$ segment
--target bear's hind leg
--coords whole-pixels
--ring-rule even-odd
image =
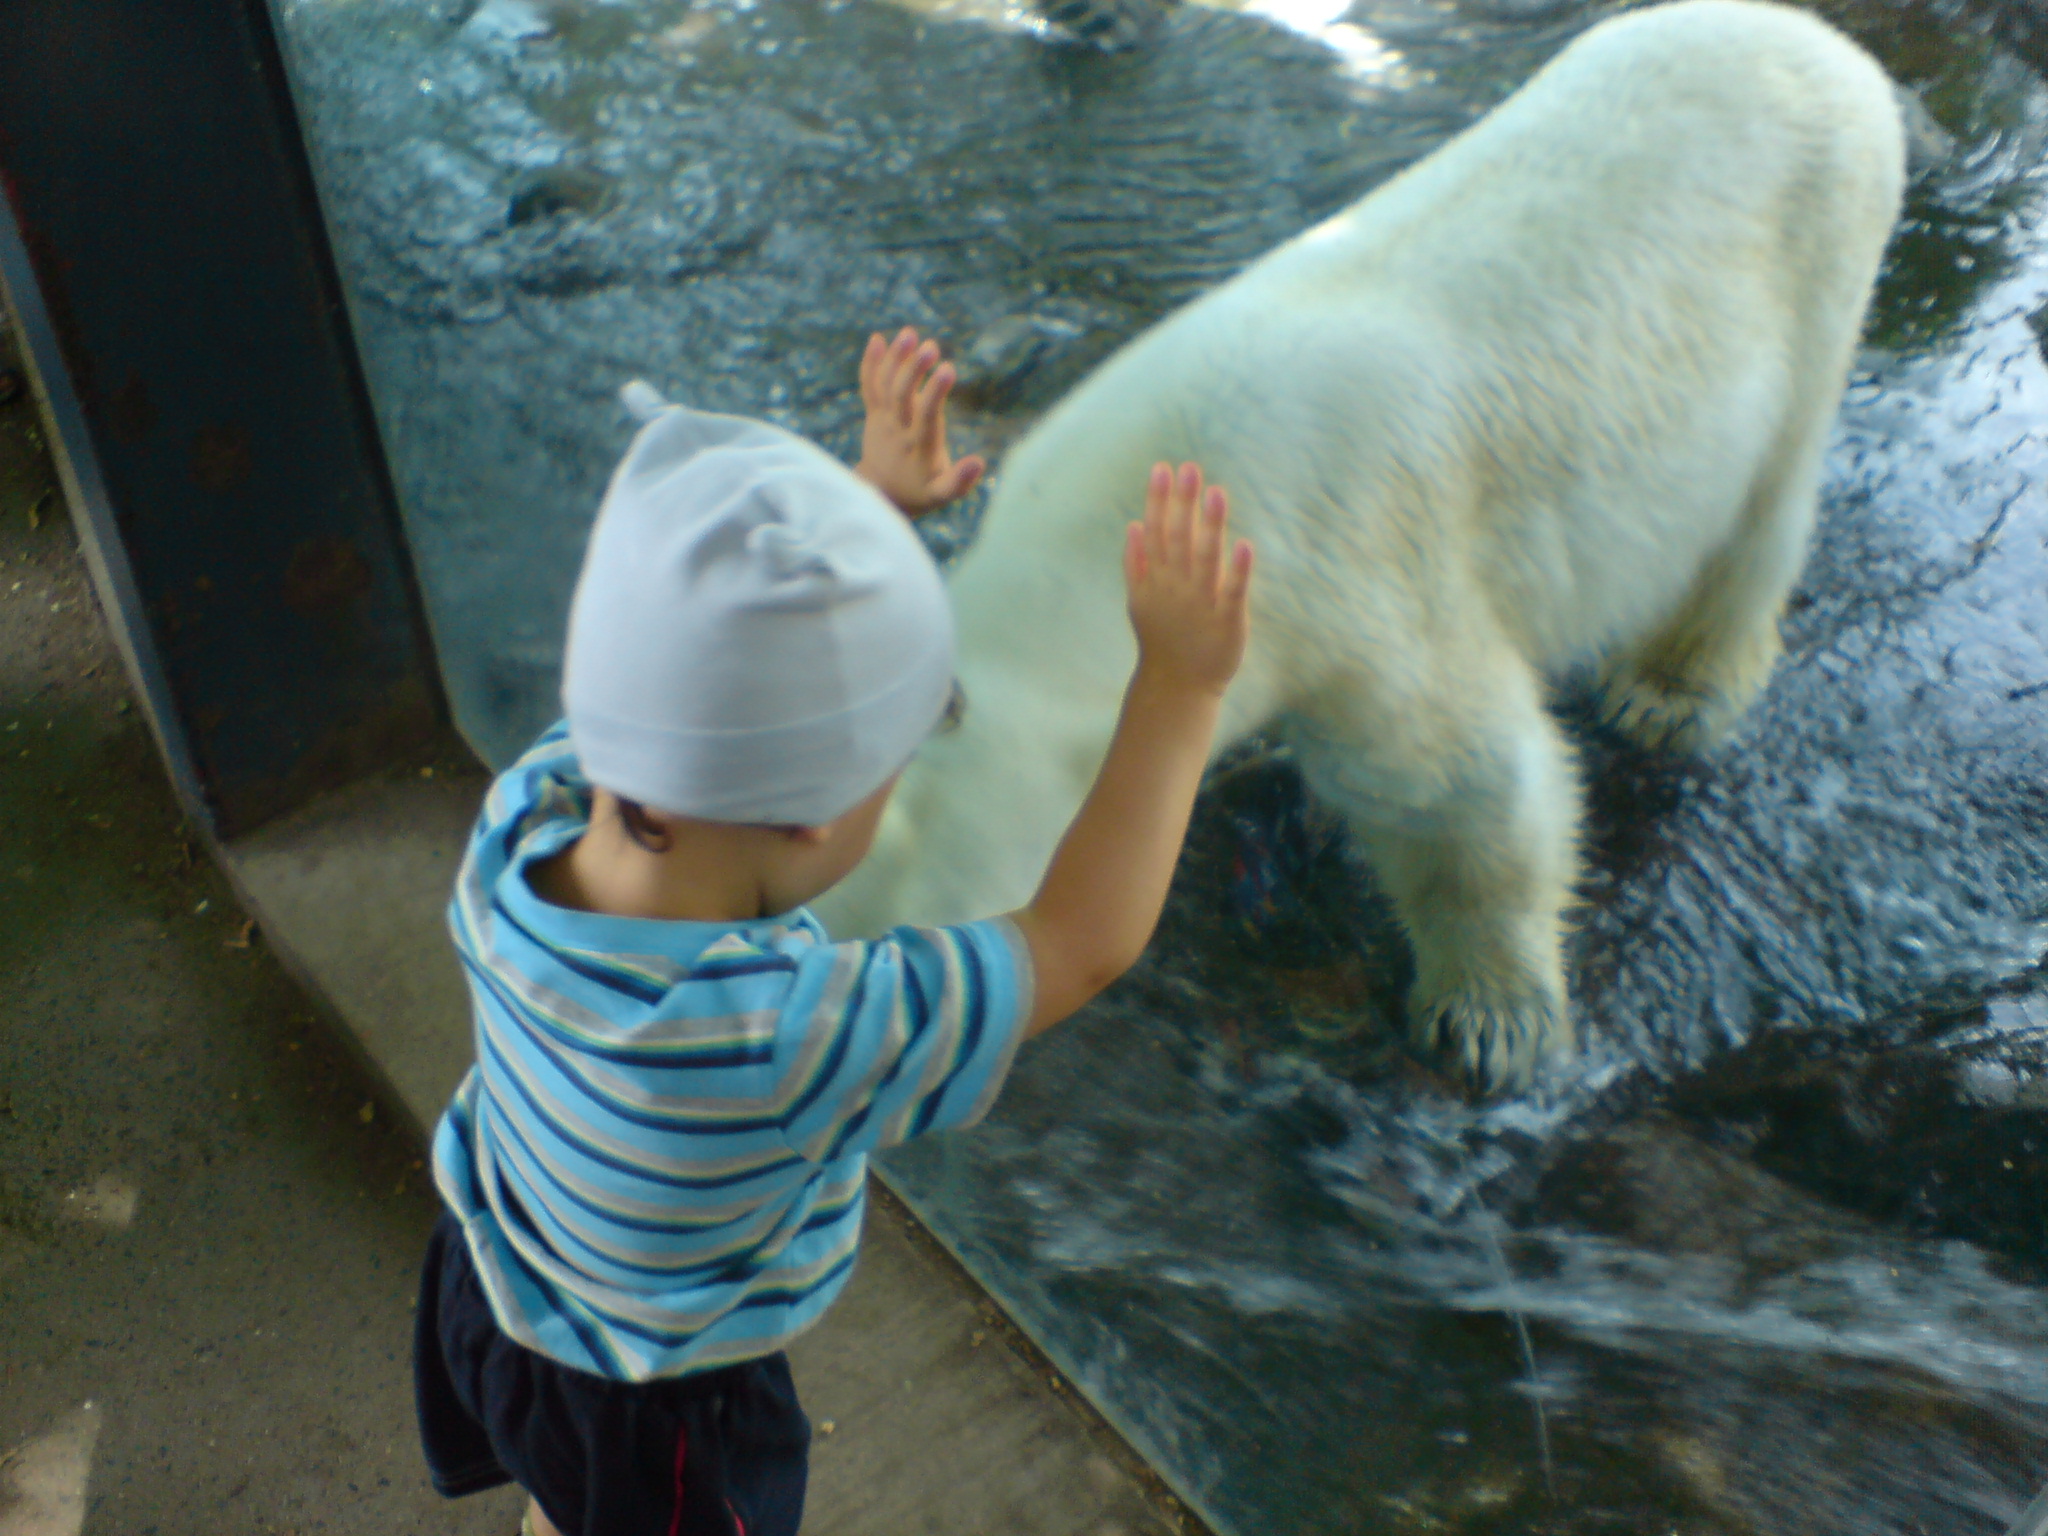
[[[1476,1085],[1488,1091],[1524,1087],[1543,1056],[1571,1048],[1573,1035],[1563,975],[1562,914],[1575,880],[1579,793],[1569,749],[1541,703],[1540,684],[1520,657],[1503,648],[1475,667],[1445,674],[1429,700],[1395,722],[1379,707],[1347,708],[1341,695],[1305,714],[1294,739],[1312,791],[1345,816],[1397,910],[1414,952],[1417,976],[1408,1002],[1410,1028],[1422,1047],[1450,1050]],[[1371,702],[1375,679],[1367,673],[1359,678],[1351,703]],[[1488,679],[1483,697],[1472,690],[1474,676]]]
[[[1733,538],[1704,565],[1675,616],[1645,642],[1610,662],[1600,683],[1603,712],[1615,726],[1647,748],[1697,752],[1725,738],[1765,686],[1782,648],[1777,623],[1802,567],[1814,520],[1823,447],[1832,410],[1803,423],[1791,447],[1759,477]]]

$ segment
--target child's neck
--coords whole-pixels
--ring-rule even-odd
[[[618,917],[725,923],[750,921],[785,910],[772,899],[772,872],[764,869],[755,846],[763,829],[690,822],[670,829],[668,847],[658,852],[634,843],[615,814],[595,817],[581,838],[565,850],[529,868],[529,881],[538,896],[556,906]]]

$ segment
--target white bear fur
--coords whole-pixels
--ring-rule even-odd
[[[1808,14],[1750,0],[1683,0],[1593,27],[1488,117],[1351,208],[1284,245],[1123,348],[1054,409],[1009,455],[978,538],[953,579],[966,719],[907,768],[868,861],[817,907],[835,934],[992,915],[1027,903],[1103,757],[1136,654],[1122,595],[1120,544],[1152,462],[1196,459],[1232,496],[1234,526],[1257,547],[1252,646],[1228,698],[1217,748],[1269,725],[1291,740],[1316,797],[1342,814],[1403,920],[1418,965],[1409,1018],[1422,1042],[1448,1044],[1482,1086],[1513,1086],[1572,1038],[1561,959],[1561,919],[1574,885],[1579,796],[1572,755],[1544,707],[1546,677],[1596,661],[1615,719],[1643,742],[1695,748],[1720,739],[1764,684],[1779,648],[1776,623],[1809,541],[1824,446],[1903,189],[1901,117],[1888,78],[1861,50]]]

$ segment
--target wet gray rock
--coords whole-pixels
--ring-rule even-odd
[[[1027,382],[1055,366],[1088,332],[1084,323],[1049,314],[1018,314],[1000,319],[977,335],[956,359],[961,402],[987,410],[1015,402]]]
[[[461,32],[465,39],[484,46],[522,43],[552,36],[554,29],[544,10],[529,0],[483,0],[462,25]]]

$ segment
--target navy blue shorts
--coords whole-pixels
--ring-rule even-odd
[[[715,1370],[642,1384],[619,1382],[574,1370],[520,1346],[498,1330],[457,1221],[444,1211],[431,1237],[422,1277],[414,1339],[415,1390],[423,1447],[436,1489],[450,1498],[516,1482],[566,1536],[797,1536],[805,1497],[810,1431],[782,1353]]]

